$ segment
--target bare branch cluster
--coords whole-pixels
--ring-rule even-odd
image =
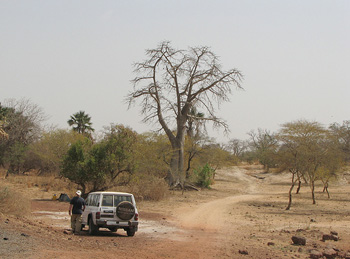
[[[229,96],[232,92],[232,86],[242,88],[240,83],[242,79],[242,75],[238,70],[234,69],[227,71],[222,70],[217,57],[208,47],[197,47],[186,50],[176,50],[171,47],[169,42],[163,42],[155,49],[146,50],[146,54],[149,58],[148,60],[135,64],[135,72],[138,76],[132,81],[134,85],[134,91],[129,94],[127,98],[130,104],[141,98],[141,109],[145,122],[155,119],[158,119],[162,126],[168,128],[168,123],[186,121],[192,107],[196,107],[207,115],[201,118],[203,120],[212,121],[215,126],[221,126],[227,129],[227,124],[220,118],[216,117],[216,107],[219,107],[222,102],[229,101]]]

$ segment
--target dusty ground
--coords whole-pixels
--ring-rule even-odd
[[[318,185],[316,194],[317,204],[312,205],[308,186],[303,187],[300,194],[293,196],[292,210],[286,211],[290,178],[288,174],[264,174],[260,168],[234,167],[230,169],[217,171],[216,182],[212,189],[198,192],[173,193],[170,198],[157,203],[151,202],[139,202],[140,222],[139,230],[134,237],[127,237],[123,229],[115,233],[103,229],[98,236],[88,236],[86,229],[80,237],[65,233],[69,228],[68,204],[49,200],[53,193],[48,192],[40,199],[33,199],[31,217],[21,219],[0,214],[0,258],[309,258],[312,249],[322,252],[333,247],[338,253],[338,258],[345,258],[345,254],[350,251],[350,187],[348,175],[343,176],[330,185],[330,199],[321,191],[322,187]],[[331,230],[338,232],[339,241],[321,241],[323,234],[329,234]],[[305,246],[292,245],[292,236],[306,237],[307,242]]]

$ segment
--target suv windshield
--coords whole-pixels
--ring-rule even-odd
[[[125,195],[103,195],[102,202],[102,206],[110,207],[115,206],[113,207],[117,207],[119,203],[123,201],[127,201],[132,202],[131,196]]]

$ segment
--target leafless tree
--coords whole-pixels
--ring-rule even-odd
[[[37,140],[41,135],[41,123],[46,120],[46,116],[41,108],[35,104],[31,103],[29,99],[14,100],[16,99],[7,99],[2,107],[3,114],[2,115],[6,122],[3,129],[9,136],[4,140],[0,141],[0,164],[4,167],[6,163],[8,168],[7,173],[18,173],[20,169],[27,146]]]
[[[172,156],[168,179],[170,185],[182,185],[184,181],[184,144],[186,132],[186,126],[189,120],[198,119],[202,121],[211,121],[215,127],[223,127],[225,131],[228,131],[228,125],[220,118],[216,116],[216,112],[222,102],[229,101],[229,96],[232,92],[232,87],[242,88],[240,83],[242,79],[242,75],[239,70],[233,69],[226,71],[222,70],[217,57],[208,47],[194,47],[187,50],[177,50],[171,47],[170,42],[165,41],[161,43],[157,48],[147,50],[146,53],[148,60],[135,64],[135,73],[138,75],[133,79],[134,86],[134,90],[128,94],[129,107],[135,100],[140,100],[141,104],[141,109],[145,122],[157,121],[168,137],[172,147]],[[192,108],[202,111],[206,116],[195,118],[196,114],[191,113]]]
[[[236,139],[231,139],[228,144],[227,143],[226,149],[232,152],[234,156],[240,157],[248,148],[249,143],[247,141]]]

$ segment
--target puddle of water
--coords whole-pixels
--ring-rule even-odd
[[[165,225],[164,222],[158,221],[147,220],[143,220],[139,222],[139,227],[138,232],[147,234],[152,236],[156,238],[165,238],[175,240],[183,240],[186,232],[183,230],[173,226]],[[32,213],[37,216],[35,218],[50,220],[51,224],[50,225],[55,227],[62,228],[70,228],[70,216],[65,212],[40,211],[36,211]]]
[[[36,218],[41,219],[47,219],[51,220],[51,226],[62,228],[70,228],[70,217],[67,212],[62,212],[42,211],[36,211],[32,213],[37,216],[36,217]]]

